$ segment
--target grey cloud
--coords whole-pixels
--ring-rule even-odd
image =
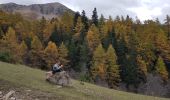
[[[127,14],[134,18],[138,15],[139,15],[140,12],[134,11],[133,10],[134,9],[141,8],[145,8],[143,9],[151,12],[152,12],[153,9],[157,8],[161,9],[161,15],[154,14],[146,15],[149,16],[152,18],[160,17],[161,21],[166,14],[170,14],[170,0],[134,0],[0,0],[0,3],[14,2],[20,4],[25,4],[27,5],[36,3],[44,3],[55,2],[59,2],[74,10],[74,11],[78,11],[80,12],[83,10],[85,10],[88,16],[91,17],[94,7],[96,7],[98,11],[98,15],[100,16],[100,14],[104,14],[106,18],[110,15],[113,17],[114,17],[117,15],[121,15],[126,16]],[[149,14],[150,13],[141,12],[143,15],[144,16],[146,17],[145,14]],[[129,9],[134,8],[131,10],[129,10]]]

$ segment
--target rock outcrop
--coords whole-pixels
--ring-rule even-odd
[[[71,79],[69,75],[66,71],[62,71],[62,72],[55,73],[52,77],[48,78],[47,81],[54,84],[64,86],[70,86],[71,84]]]

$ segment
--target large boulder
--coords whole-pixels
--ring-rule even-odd
[[[66,71],[62,71],[62,72],[55,73],[54,75],[47,79],[48,81],[49,82],[57,85],[66,86],[70,86],[71,84],[71,79],[69,75]]]

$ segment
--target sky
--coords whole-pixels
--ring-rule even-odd
[[[88,17],[91,17],[94,7],[98,8],[97,9],[98,14],[99,18],[102,13],[107,19],[109,17],[107,16],[112,16],[114,19],[117,15],[121,15],[125,16],[128,15],[133,18],[135,19],[136,17],[143,21],[149,19],[154,19],[159,18],[161,22],[162,21],[164,20],[166,15],[169,14],[170,16],[170,0],[0,0],[0,4],[5,3],[13,2],[19,4],[29,5],[32,4],[41,4],[46,3],[57,2],[61,3],[66,6],[75,11],[83,12],[81,11],[84,10],[85,10]]]

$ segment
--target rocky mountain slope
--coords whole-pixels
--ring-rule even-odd
[[[41,4],[23,5],[16,4],[14,3],[0,4],[0,9],[6,12],[13,13],[17,13],[15,12],[21,13],[21,15],[30,19],[37,19],[42,18],[43,15],[46,19],[48,19],[62,15],[64,12],[68,12],[73,13],[73,11],[62,4],[61,4],[57,2],[53,3]]]

